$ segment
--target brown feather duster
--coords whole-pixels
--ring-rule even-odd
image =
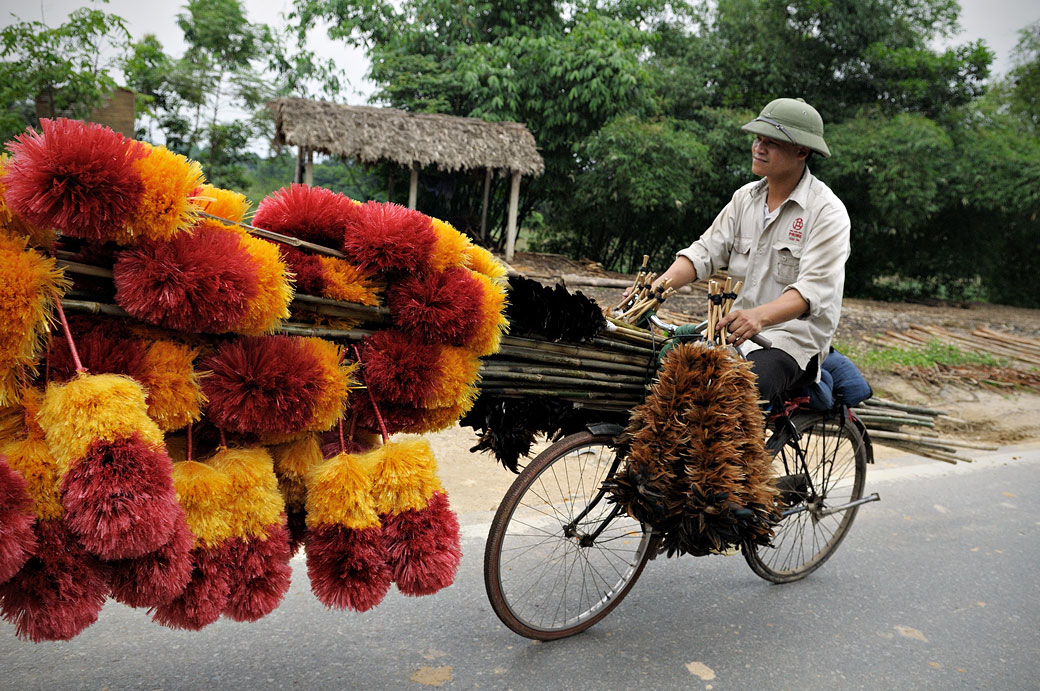
[[[626,431],[628,464],[609,484],[612,497],[633,516],[648,523],[661,537],[668,554],[687,553],[698,555],[721,552],[746,540],[764,543],[772,536],[775,491],[769,457],[765,452],[763,419],[757,405],[755,382],[748,363],[732,358],[725,349],[707,347],[701,344],[685,344],[670,350],[647,400],[633,411]]]

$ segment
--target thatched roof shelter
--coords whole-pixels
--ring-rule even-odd
[[[445,172],[479,169],[486,169],[484,209],[481,232],[485,232],[488,185],[493,170],[508,171],[512,176],[506,250],[507,259],[511,259],[516,230],[516,211],[520,177],[524,175],[538,176],[544,172],[544,165],[533,136],[524,124],[512,122],[489,122],[478,119],[436,114],[417,114],[395,109],[348,105],[297,98],[280,98],[267,103],[275,119],[274,145],[295,145],[299,151],[297,180],[302,181],[306,173],[304,159],[311,160],[314,152],[359,160],[364,163],[389,161],[411,170],[409,207],[416,207],[418,169],[433,166]]]
[[[391,161],[403,166],[435,167],[445,172],[490,168],[536,176],[543,172],[544,166],[533,136],[524,124],[512,122],[488,122],[478,119],[436,114],[417,114],[395,109],[348,105],[297,98],[280,98],[269,103],[276,125],[274,144],[299,146],[322,153],[356,159],[366,163]]]

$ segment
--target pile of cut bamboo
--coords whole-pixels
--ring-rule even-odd
[[[952,417],[939,410],[899,403],[874,396],[855,407],[854,412],[867,428],[871,440],[876,444],[895,448],[949,463],[974,460],[957,454],[961,449],[996,450],[997,446],[988,444],[941,437],[935,430],[936,422],[941,421],[956,424],[964,424],[963,420]],[[903,430],[908,427],[911,431]]]
[[[1040,365],[1040,340],[1001,332],[983,327],[977,328],[971,333],[957,332],[930,325],[918,325],[902,332],[889,330],[883,334],[866,338],[867,341],[879,346],[905,348],[922,348],[934,341],[953,345],[962,350],[989,355],[1001,359],[1020,362],[1029,365]]]

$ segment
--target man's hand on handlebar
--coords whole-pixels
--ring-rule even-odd
[[[754,309],[748,310],[736,310],[732,311],[720,321],[717,328],[726,328],[729,334],[728,343],[738,346],[757,335],[761,332],[765,325],[762,318]]]

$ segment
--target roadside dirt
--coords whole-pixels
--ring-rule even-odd
[[[937,429],[943,436],[1002,445],[1040,442],[1040,392],[973,386],[957,381],[922,382],[895,375],[873,375],[869,378],[877,396],[940,410],[960,422],[942,422]],[[889,303],[846,298],[836,338],[844,343],[859,343],[863,338],[890,330],[901,331],[915,325],[932,325],[966,332],[981,327],[1040,339],[1040,311],[996,305],[970,305]],[[501,467],[492,456],[468,451],[477,442],[473,429],[456,427],[428,437],[439,465],[441,477],[455,510],[460,514],[493,511],[516,476]],[[629,278],[606,270],[597,263],[548,254],[518,253],[512,267],[528,276],[550,284],[568,273],[605,278]],[[918,461],[905,453],[881,446],[874,447],[879,468]],[[677,296],[668,303],[673,310],[691,315],[691,321],[700,319],[702,298]],[[620,289],[584,287],[575,288],[603,305],[617,301]],[[535,454],[548,444],[537,445]]]

